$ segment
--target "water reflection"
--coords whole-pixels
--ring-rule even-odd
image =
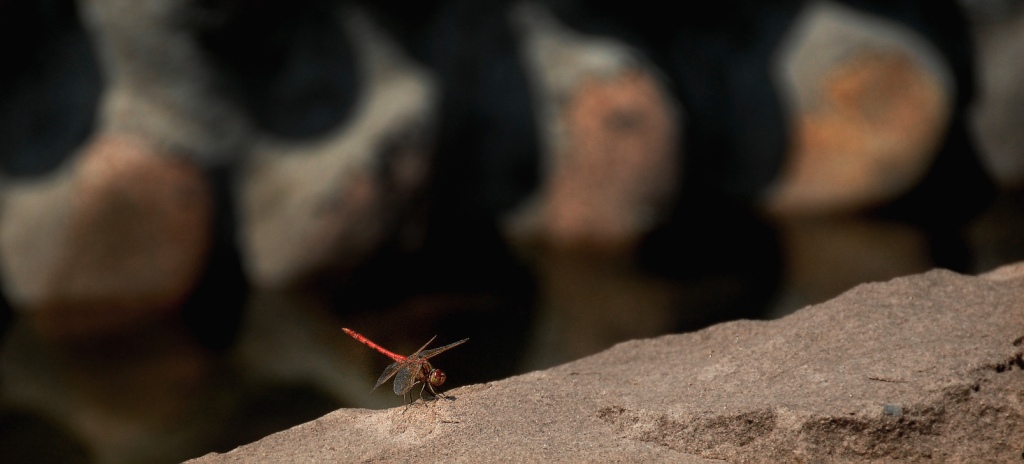
[[[171,316],[103,340],[67,340],[43,330],[28,316],[12,319],[0,346],[0,460],[4,462],[48,462],[150,463],[176,462],[212,451],[222,452],[343,407],[383,408],[401,405],[403,400],[384,387],[370,392],[376,377],[392,361],[345,336],[339,328],[348,325],[393,351],[408,355],[435,334],[438,346],[469,336],[470,342],[433,360],[450,375],[445,388],[499,379],[583,357],[621,341],[697,329],[722,320],[779,317],[803,306],[827,299],[861,282],[883,280],[948,264],[973,272],[1024,257],[1020,195],[998,202],[969,229],[965,239],[956,233],[938,234],[901,223],[876,220],[796,221],[771,225],[744,215],[670,226],[653,235],[638,258],[607,255],[504,248],[493,238],[474,241],[464,237],[411,254],[384,253],[343,286],[316,285],[296,291],[249,291],[235,329],[223,328],[224,340],[211,342],[209,332],[198,337],[194,317]],[[963,256],[979,258],[981,269],[973,269]]]

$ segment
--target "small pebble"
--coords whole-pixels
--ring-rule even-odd
[[[902,408],[896,405],[888,404],[883,404],[883,414],[889,416],[902,417],[903,413]]]

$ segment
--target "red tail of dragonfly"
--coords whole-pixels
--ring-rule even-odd
[[[434,337],[413,354],[407,357],[396,354],[384,348],[351,329],[342,328],[343,331],[360,342],[393,359],[395,362],[386,368],[375,384],[374,389],[388,381],[391,377],[395,377],[393,388],[395,394],[406,397],[410,390],[418,383],[422,384],[420,392],[421,400],[424,389],[428,389],[434,397],[448,398],[435,388],[445,383],[446,375],[442,370],[433,368],[428,359],[464,343],[470,339],[464,339],[448,345],[424,351],[427,346],[434,341]]]

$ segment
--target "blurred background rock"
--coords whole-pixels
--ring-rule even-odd
[[[410,352],[436,333],[440,344],[469,336],[471,342],[438,358],[452,386],[487,381],[576,359],[624,340],[694,330],[731,318],[777,318],[861,284],[940,267],[971,274],[1024,258],[1024,139],[1017,127],[1024,104],[1024,2],[1008,0],[919,1],[719,1],[671,15],[655,2],[512,1],[481,4],[469,1],[384,2],[195,0],[0,1],[0,47],[7,65],[0,91],[0,462],[173,462],[244,443],[344,406],[383,407],[401,404],[390,392],[366,393],[387,360],[339,333],[347,325],[396,352]]]

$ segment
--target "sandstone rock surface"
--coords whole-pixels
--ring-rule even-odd
[[[1024,451],[1024,263],[979,277],[965,276],[942,270],[856,287],[837,298],[774,321],[738,321],[717,325],[702,331],[623,343],[596,355],[544,371],[449,391],[456,399],[378,411],[344,409],[223,454],[211,454],[190,462],[281,462],[432,461],[436,462],[551,461],[796,462],[933,459],[941,462],[1018,461]]]

